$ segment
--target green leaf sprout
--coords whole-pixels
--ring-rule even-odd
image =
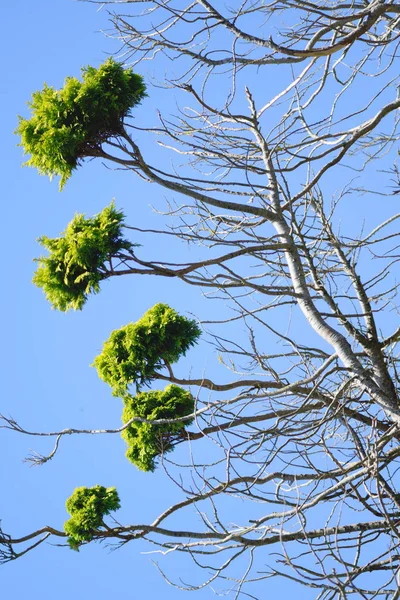
[[[156,465],[155,458],[173,450],[173,442],[183,436],[186,425],[192,424],[193,419],[157,425],[152,425],[145,422],[134,422],[120,434],[128,445],[126,457],[142,471],[154,471]],[[189,392],[178,386],[172,384],[166,387],[164,391],[160,390],[139,393],[135,397],[129,396],[124,397],[124,408],[122,418],[124,424],[128,423],[133,417],[140,417],[151,421],[162,419],[178,419],[193,413],[195,404],[193,396]]]
[[[108,277],[106,263],[124,250],[129,252],[135,246],[122,236],[124,214],[116,209],[113,202],[107,207],[93,218],[87,218],[82,214],[77,214],[59,238],[50,238],[46,236],[39,237],[39,242],[50,252],[50,256],[37,259],[39,266],[33,277],[34,284],[44,290],[46,296],[53,308],[63,311],[71,309],[80,310],[85,303],[89,294],[99,292],[101,279]]]
[[[73,493],[66,502],[66,508],[71,517],[64,525],[64,530],[69,536],[68,542],[71,548],[77,550],[82,543],[90,541],[93,539],[95,531],[102,527],[104,516],[120,508],[120,502],[118,494],[114,487],[107,488],[98,485],[91,488],[85,487],[76,488]]]
[[[97,156],[103,142],[122,134],[124,118],[128,116],[131,108],[138,104],[146,95],[144,82],[142,77],[109,58],[97,69],[90,66],[82,69],[82,82],[73,77],[67,77],[63,89],[57,90],[45,84],[43,90],[35,92],[29,105],[32,115],[30,119],[20,117],[16,133],[21,136],[21,145],[26,153],[32,156],[24,165],[35,167],[42,174],[52,177],[56,175],[60,176],[60,191],[83,158]]]
[[[99,377],[111,386],[114,395],[123,397],[126,393],[130,384],[136,383],[137,389],[155,379],[156,370],[175,362],[195,344],[200,335],[200,330],[195,321],[179,315],[176,311],[165,304],[159,303],[145,313],[141,319],[135,323],[131,323],[113,332],[104,345],[101,354],[96,357],[93,363],[97,370]]]

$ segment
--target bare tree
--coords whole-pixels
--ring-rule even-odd
[[[194,424],[172,443],[187,443],[192,455],[176,484],[182,488],[182,500],[161,512],[152,524],[113,525],[94,533],[94,539],[114,540],[120,546],[138,538],[148,539],[164,553],[187,553],[205,574],[203,583],[185,588],[194,590],[221,578],[236,597],[252,593],[251,583],[278,575],[315,590],[315,598],[399,598],[400,538],[400,503],[398,467],[400,437],[398,283],[399,239],[396,201],[400,183],[396,160],[399,135],[399,86],[400,2],[393,1],[232,0],[230,6],[206,0],[129,0],[98,3],[121,11],[111,15],[114,34],[120,40],[123,59],[129,64],[160,60],[171,67],[167,85],[182,102],[176,116],[160,114],[157,126],[144,132],[131,120],[116,139],[93,150],[94,154],[172,192],[177,204],[170,209],[173,222],[164,233],[198,246],[205,258],[189,265],[141,258],[140,249],[122,254],[105,275],[142,274],[179,279],[200,288],[214,302],[223,301],[232,308],[224,321],[204,323],[229,374],[228,382],[214,381],[202,375],[181,380],[167,363],[156,379],[191,387],[197,399]],[[48,539],[66,534],[47,526],[18,540],[2,533],[3,561],[14,559]],[[64,435],[115,433],[122,430],[66,430],[58,432],[28,432],[13,420],[4,418],[3,425],[24,434],[55,436],[56,444],[50,455],[33,458],[41,464],[54,456]],[[159,163],[140,150],[140,138],[154,134],[164,151]],[[349,203],[361,205],[375,205],[374,214],[347,219]],[[213,443],[212,459],[206,464],[196,453],[197,439]],[[248,521],[235,523],[235,505],[246,502]],[[247,340],[234,334],[238,324],[248,332]],[[177,154],[180,161],[169,171],[165,165]]]

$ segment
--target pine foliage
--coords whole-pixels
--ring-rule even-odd
[[[154,425],[144,422],[135,422],[122,432],[122,437],[128,445],[126,455],[128,459],[140,469],[144,471],[154,471],[156,464],[156,457],[173,450],[173,441],[183,436],[185,425],[192,423],[193,419],[158,425]],[[171,384],[163,390],[152,391],[139,393],[135,397],[129,396],[124,397],[124,408],[122,418],[124,424],[128,423],[132,418],[139,417],[152,421],[162,419],[176,419],[192,414],[194,410],[194,398],[189,392],[178,386]]]
[[[141,319],[135,323],[131,323],[113,332],[104,345],[101,354],[95,358],[94,363],[100,378],[110,385],[115,396],[125,396],[130,384],[136,383],[137,389],[154,379],[156,371],[164,367],[166,363],[172,364],[185,354],[189,348],[195,344],[200,335],[200,330],[195,321],[179,315],[176,311],[165,304],[159,303],[145,313]]]
[[[33,282],[44,291],[46,296],[53,308],[63,311],[71,309],[78,310],[82,309],[90,293],[97,293],[100,288],[99,284],[107,275],[106,262],[123,250],[130,251],[134,245],[123,237],[122,232],[124,214],[111,204],[93,218],[87,218],[82,214],[77,214],[59,238],[40,237],[39,242],[50,252],[49,256],[37,259],[39,266],[33,278]]]
[[[78,549],[80,544],[92,540],[94,535],[94,531],[102,527],[104,516],[120,508],[120,502],[118,494],[115,487],[107,488],[97,485],[91,488],[83,487],[76,488],[74,492],[66,501],[66,508],[71,517],[64,525],[64,530],[69,536],[68,541],[72,549]]]
[[[19,118],[19,124],[16,131],[21,137],[21,145],[31,157],[25,164],[36,168],[42,174],[52,177],[56,175],[60,176],[60,191],[82,158],[97,155],[101,144],[121,133],[123,120],[129,115],[130,109],[139,103],[146,95],[144,82],[142,77],[109,58],[97,69],[90,66],[82,69],[82,82],[73,77],[67,77],[63,89],[57,90],[45,84],[43,90],[35,92],[29,105],[32,115],[30,119]]]

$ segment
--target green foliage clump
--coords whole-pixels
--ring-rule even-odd
[[[156,370],[163,367],[166,362],[171,364],[177,361],[197,340],[200,335],[200,330],[195,321],[179,315],[176,311],[165,304],[159,303],[145,313],[141,319],[135,323],[131,323],[113,332],[104,345],[101,354],[95,358],[94,363],[100,378],[110,385],[115,396],[124,396],[130,384],[136,383],[138,390],[143,385],[154,379]]]
[[[193,419],[158,425],[154,425],[144,422],[135,422],[122,432],[122,437],[128,444],[126,455],[128,459],[140,469],[144,471],[154,471],[156,465],[155,461],[156,457],[173,449],[173,441],[182,435],[185,426],[191,423]],[[194,412],[194,398],[189,392],[176,385],[169,385],[164,390],[143,392],[134,397],[128,396],[124,398],[124,408],[122,418],[124,425],[136,416],[152,421],[160,419],[178,419]]]
[[[71,517],[64,525],[64,530],[69,536],[68,542],[72,548],[77,550],[82,542],[92,541],[94,535],[94,531],[99,529],[103,524],[104,516],[120,508],[120,502],[118,494],[114,487],[107,488],[98,485],[91,488],[85,487],[76,488],[74,492],[66,502],[66,507]]]
[[[98,292],[100,288],[99,284],[107,275],[105,263],[123,250],[130,251],[134,245],[122,237],[122,226],[124,219],[124,213],[115,209],[114,202],[92,218],[85,218],[83,214],[77,214],[59,238],[50,238],[46,236],[39,237],[39,242],[50,252],[50,256],[37,259],[39,266],[33,278],[34,284],[43,289],[47,298],[54,308],[63,311],[71,309],[81,310],[89,294]]]
[[[131,69],[125,69],[110,57],[97,69],[90,66],[82,69],[82,82],[73,77],[66,78],[64,86],[60,91],[45,85],[43,90],[35,92],[29,105],[32,113],[31,119],[19,118],[19,124],[15,132],[21,136],[21,145],[31,157],[25,164],[37,168],[40,174],[52,176],[57,175],[61,176],[60,191],[81,159],[88,156],[96,156],[102,143],[122,132],[123,119],[128,115],[131,108],[136,105],[146,96],[145,85],[141,76],[133,73]]]

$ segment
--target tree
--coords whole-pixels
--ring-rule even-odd
[[[134,70],[149,57],[156,63],[162,55],[172,62],[168,85],[182,102],[176,117],[160,114],[158,125],[144,131],[129,118],[129,110],[144,97],[144,81],[117,63],[107,62],[118,75],[118,85],[107,93],[118,99],[121,82],[135,82],[135,93],[123,93],[109,127],[97,118],[77,142],[66,124],[73,122],[81,133],[86,113],[67,101],[63,121],[48,119],[57,103],[82,84],[70,78],[60,93],[48,88],[34,96],[31,119],[22,119],[18,130],[32,166],[49,175],[61,175],[61,185],[86,156],[96,156],[171,191],[180,204],[170,212],[181,219],[164,233],[200,247],[205,257],[196,263],[172,264],[166,258],[148,261],[122,236],[123,216],[112,207],[112,237],[100,241],[96,228],[104,213],[90,219],[77,218],[85,233],[93,231],[95,243],[85,260],[68,249],[70,225],[62,239],[41,238],[51,256],[41,259],[36,279],[57,309],[81,308],[89,293],[98,291],[101,279],[127,274],[177,278],[206,292],[212,302],[224,301],[232,311],[223,319],[207,325],[207,333],[230,373],[222,383],[202,374],[178,378],[172,365],[199,339],[198,324],[162,304],[156,306],[158,329],[171,327],[171,332],[150,337],[152,314],[112,335],[96,363],[103,378],[126,404],[122,428],[92,433],[122,433],[129,444],[128,455],[139,467],[153,470],[157,460],[170,469],[166,452],[190,441],[189,475],[181,474],[182,499],[162,512],[153,523],[103,526],[104,505],[79,533],[47,527],[17,539],[2,532],[3,561],[12,560],[50,538],[71,537],[75,546],[98,540],[113,540],[122,545],[143,537],[167,552],[187,553],[204,572],[206,584],[220,579],[237,595],[250,593],[253,581],[283,576],[314,590],[318,599],[399,597],[399,533],[400,505],[398,466],[400,436],[398,286],[398,211],[395,200],[400,188],[397,154],[399,107],[397,56],[399,40],[400,8],[398,2],[379,0],[343,3],[278,0],[233,0],[230,9],[205,0],[153,0],[145,4],[126,0],[133,14],[111,15],[116,35],[124,46],[124,57]],[[167,169],[165,157],[158,164],[141,152],[139,137],[154,134],[161,141],[165,156],[177,153],[188,161]],[[49,434],[57,438],[51,454],[35,459],[43,464],[55,455],[63,436],[89,432],[69,429]],[[362,207],[373,201],[375,208],[369,231],[364,232]],[[233,521],[237,502],[246,502],[248,517],[244,523]],[[210,440],[213,453],[195,457],[198,440]],[[103,109],[103,96],[96,83],[89,102]],[[141,391],[142,386],[160,381],[172,384],[164,390]],[[29,435],[16,421],[2,417],[5,426]],[[49,161],[60,135],[66,149]],[[72,295],[55,303],[46,287],[56,280],[55,298]],[[356,201],[359,219],[347,215]],[[126,385],[137,384],[136,396],[128,394]],[[102,68],[84,71],[95,79]],[[244,340],[239,325],[248,332]]]

